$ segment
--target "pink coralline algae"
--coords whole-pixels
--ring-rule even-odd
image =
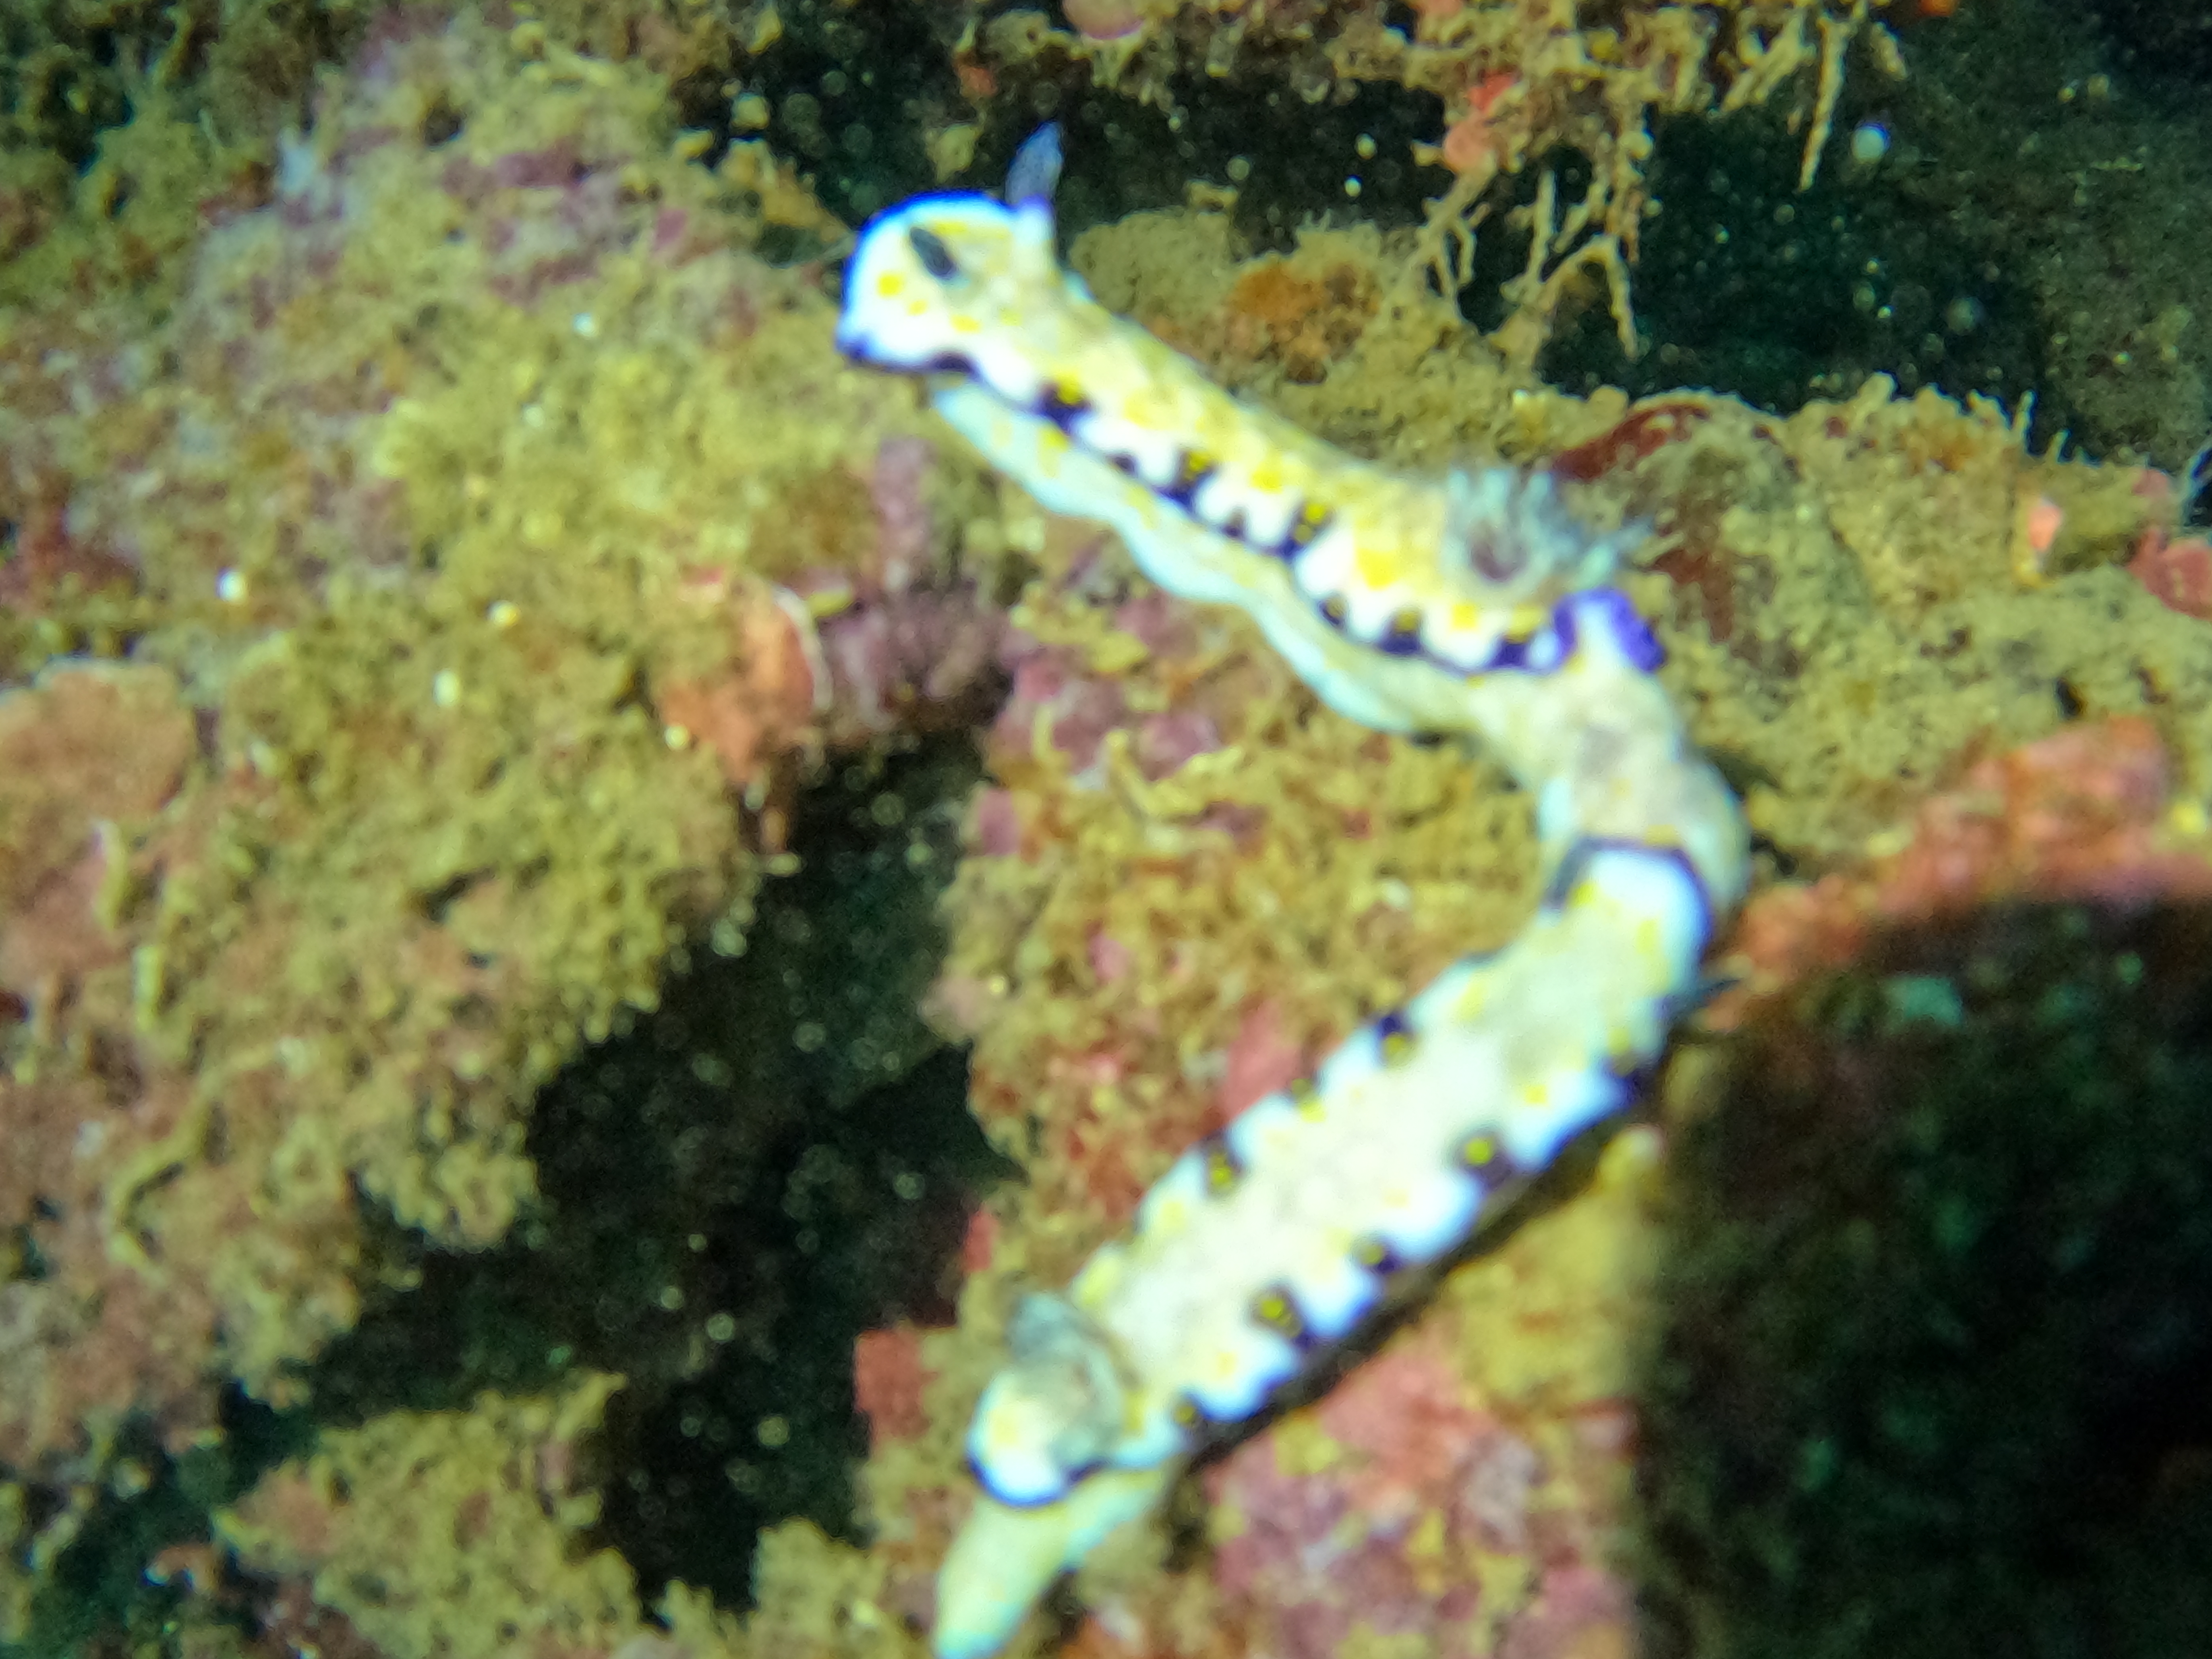
[[[159,669],[83,664],[59,665],[33,688],[0,696],[0,988],[36,1009],[70,996],[91,970],[118,965],[128,953],[126,939],[99,920],[102,886],[121,872],[116,823],[147,818],[173,797],[198,746],[192,720],[178,702],[174,678]]]
[[[214,1299],[188,1280],[141,1273],[122,1239],[110,1243],[111,1205],[129,1200],[112,1173],[161,1146],[190,1122],[190,1083],[117,1028],[118,1001],[128,1010],[131,933],[116,924],[112,896],[131,885],[137,840],[174,797],[198,750],[193,723],[171,676],[159,668],[70,664],[51,669],[35,685],[0,695],[0,1033],[12,1022],[33,1042],[58,1046],[91,1024],[92,1063],[81,1073],[63,1064],[0,1082],[0,1212],[50,1264],[45,1275],[0,1281],[0,1464],[26,1469],[76,1450],[81,1435],[106,1433],[135,1412],[179,1442],[210,1424],[213,1403],[201,1385],[217,1327]]]
[[[1295,1081],[1307,1068],[1310,1056],[1284,1031],[1280,1006],[1269,1000],[1248,1011],[1226,1050],[1218,1097],[1224,1123],[1267,1095]]]
[[[2185,533],[2184,490],[2172,476],[2154,468],[2144,468],[2137,476],[2132,493],[2146,505],[2152,519],[2136,535],[2133,554],[2124,567],[2148,593],[2173,611],[2201,620],[2212,620],[2212,539],[2201,533]]]
[[[949,585],[927,584],[895,594],[862,589],[850,604],[819,624],[820,648],[833,688],[824,726],[834,739],[852,742],[895,731],[950,730],[969,726],[994,694],[1004,615],[977,592],[972,582],[957,580]]]
[[[1481,1594],[1455,1559],[1471,1550],[1501,1555],[1525,1551],[1531,1542],[1530,1497],[1541,1479],[1541,1461],[1529,1445],[1469,1401],[1469,1391],[1445,1361],[1401,1348],[1356,1371],[1316,1409],[1317,1425],[1336,1444],[1321,1468],[1285,1467],[1286,1450],[1273,1436],[1247,1443],[1207,1474],[1208,1493],[1217,1510],[1216,1583],[1246,1610],[1260,1648],[1295,1659],[1331,1659],[1357,1627],[1382,1638],[1419,1638],[1425,1653],[1474,1659],[1493,1652],[1479,1618]]]
[[[2144,533],[2136,555],[2126,568],[2157,599],[2172,611],[2203,620],[2212,619],[2212,539],[2202,535],[2173,536],[2159,527]]]
[[[1120,676],[1091,664],[1083,653],[1017,633],[1009,638],[1001,654],[1012,682],[994,728],[995,743],[1021,744],[1042,735],[1079,775],[1089,771],[1099,759],[1099,747],[1109,732],[1127,728],[1132,757],[1145,778],[1156,781],[1178,771],[1190,758],[1220,748],[1223,712],[1213,707],[1203,680],[1194,680],[1170,709],[1143,710],[1130,707]],[[1111,612],[1112,626],[1166,663],[1194,654],[1196,637],[1164,597],[1155,593],[1127,599]]]
[[[1134,0],[1066,0],[1062,9],[1068,22],[1086,38],[1096,40],[1118,40],[1135,33],[1145,23],[1145,14]]]
[[[865,743],[894,731],[918,732],[970,726],[985,715],[998,689],[997,662],[1006,626],[1004,611],[988,590],[989,573],[963,568],[951,548],[950,526],[932,504],[930,487],[941,471],[936,446],[915,435],[884,437],[866,465],[854,507],[871,515],[872,534],[859,538],[864,551],[832,567],[810,566],[792,575],[790,590],[819,620],[815,642],[827,680],[817,702],[822,732],[830,743]]]
[[[1780,884],[1756,896],[1740,921],[1734,948],[1753,994],[1857,958],[1877,927],[1946,918],[2003,900],[2094,902],[2124,907],[2212,896],[2212,844],[2199,818],[2172,813],[2172,775],[2165,745],[2149,721],[2131,717],[2075,726],[1975,765],[1959,787],[1939,793],[1920,805],[1900,845],[1856,870],[1834,872],[1809,884]],[[1723,1024],[1740,1018],[1739,994],[1731,993],[1713,1012]]]
[[[1628,1158],[1612,1163],[1586,1205],[1535,1224],[1547,1236],[1456,1273],[1431,1311],[1307,1404],[1266,1427],[1203,1473],[1212,1539],[1212,1588],[1224,1620],[1241,1632],[1229,1651],[1336,1659],[1397,1641],[1468,1659],[1594,1659],[1630,1652],[1634,1620],[1619,1555],[1633,1427],[1620,1322],[1638,1291],[1638,1179],[1650,1150],[1631,1136]]]
[[[868,1423],[872,1444],[879,1447],[889,1441],[910,1438],[920,1433],[927,1423],[921,1399],[927,1374],[921,1358],[921,1331],[910,1324],[864,1332],[854,1342],[854,1389],[856,1408]]]
[[[876,583],[885,594],[896,595],[912,588],[923,574],[934,546],[932,518],[924,491],[937,456],[933,445],[917,436],[887,437],[878,447],[871,471],[870,492],[877,517]]]

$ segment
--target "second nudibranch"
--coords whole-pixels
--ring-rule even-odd
[[[1009,1322],[1007,1361],[984,1390],[966,1444],[981,1492],[939,1573],[934,1644],[941,1659],[981,1659],[1007,1642],[1048,1586],[1118,1527],[1148,1512],[1213,1432],[1248,1417],[1379,1305],[1394,1275],[1447,1254],[1573,1136],[1624,1106],[1696,985],[1700,956],[1746,882],[1746,835],[1736,805],[1652,677],[1658,646],[1609,576],[1621,550],[1570,518],[1548,474],[1503,468],[1420,477],[1364,463],[1219,390],[1184,358],[1099,307],[1056,259],[1050,198],[1059,154],[1048,128],[1018,156],[1004,202],[975,192],[920,198],[872,221],[848,264],[838,343],[861,362],[929,376],[939,413],[1048,508],[1109,523],[1155,583],[1188,599],[1239,606],[1334,709],[1383,731],[1474,733],[1534,796],[1547,886],[1537,915],[1504,951],[1458,962],[1407,1003],[1361,1026],[1301,1083],[1263,1099],[1178,1159],[1143,1199],[1129,1237],[1101,1247],[1060,1294],[1028,1297]]]

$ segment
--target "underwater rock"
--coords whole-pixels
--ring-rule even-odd
[[[224,203],[140,304],[53,294],[0,325],[0,515],[8,524],[0,668],[24,679],[70,650],[131,658],[128,666],[61,667],[13,697],[0,944],[4,1045],[0,1467],[27,1483],[45,1564],[98,1498],[121,1419],[143,1413],[169,1450],[212,1430],[226,1380],[281,1404],[298,1399],[305,1364],[358,1317],[362,1287],[400,1269],[375,1210],[455,1249],[493,1245],[538,1195],[524,1138],[535,1091],[577,1048],[653,1007],[676,947],[701,932],[743,939],[773,789],[825,740],[805,644],[817,619],[776,589],[875,560],[881,523],[865,456],[912,436],[915,412],[839,364],[813,275],[774,269],[756,254],[757,206],[681,145],[667,85],[643,69],[580,58],[532,33],[417,8],[386,17],[348,72],[320,84],[312,131],[291,139],[258,195]],[[654,700],[691,680],[757,726],[756,754],[725,760]],[[899,559],[935,571],[990,510],[959,495],[963,513],[899,525]],[[896,701],[857,739],[878,740],[905,716]],[[737,598],[714,607],[685,601],[703,580]]]
[[[1999,902],[1881,927],[1848,968],[1820,974],[1763,1002],[1721,1054],[1702,1103],[1674,1141],[1654,1312],[1659,1330],[1641,1379],[1640,1575],[1655,1656],[1797,1653],[1950,1655],[1978,1644],[2012,1652],[2161,1656],[2202,1651],[2212,1509],[2206,1385],[2212,1377],[2212,911],[2201,896],[2163,903],[2138,892],[2118,901]]]

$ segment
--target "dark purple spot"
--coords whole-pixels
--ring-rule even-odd
[[[1313,544],[1328,529],[1333,520],[1333,514],[1324,510],[1314,514],[1310,503],[1301,503],[1292,517],[1285,537],[1285,547],[1289,550],[1301,550]]]
[[[564,187],[573,185],[586,170],[574,145],[565,138],[539,150],[511,152],[496,158],[489,168],[495,185],[507,188],[544,188]]]
[[[1503,541],[1489,537],[1481,537],[1473,543],[1470,550],[1471,562],[1475,571],[1487,580],[1502,586],[1519,576],[1527,567],[1526,550],[1518,542]]]
[[[1368,1235],[1357,1239],[1352,1248],[1352,1259],[1355,1266],[1380,1278],[1386,1278],[1397,1273],[1408,1264],[1394,1246],[1387,1240],[1376,1235]]]
[[[1395,657],[1423,656],[1419,622],[1417,617],[1409,623],[1402,617],[1393,617],[1377,643],[1377,648],[1385,654]]]
[[[1196,493],[1218,470],[1212,464],[1197,460],[1192,452],[1185,452],[1177,457],[1175,483],[1157,492],[1162,499],[1188,514]]]
[[[1090,411],[1092,406],[1081,394],[1068,396],[1060,386],[1048,385],[1040,397],[1036,412],[1041,417],[1066,432],[1077,419]]]
[[[1224,1133],[1216,1132],[1202,1138],[1193,1146],[1193,1154],[1199,1159],[1203,1175],[1203,1186],[1209,1194],[1224,1193],[1243,1178],[1244,1166]]]
[[[1378,1042],[1386,1047],[1398,1040],[1411,1041],[1412,1034],[1401,1010],[1392,1009],[1376,1017],[1372,1024]]]
[[[1496,1135],[1479,1133],[1462,1140],[1456,1152],[1460,1167],[1479,1182],[1486,1195],[1520,1178],[1523,1173]]]
[[[1523,641],[1501,640],[1482,672],[1507,672],[1541,673],[1552,672],[1571,659],[1577,642],[1572,599],[1562,603],[1554,610],[1550,623]]]
[[[860,333],[847,334],[841,332],[836,341],[839,349],[855,362],[890,372],[913,374],[952,374],[971,379],[976,377],[974,362],[955,350],[941,351],[916,363],[884,356],[874,350],[868,338]]]
[[[1082,1468],[1068,1470],[1060,1490],[1035,1498],[1017,1498],[1001,1489],[993,1481],[987,1469],[971,1455],[967,1459],[970,1472],[980,1487],[998,1502],[1012,1509],[1039,1509],[1055,1502],[1096,1467],[1095,1463]]]
[[[941,237],[926,227],[916,225],[908,227],[907,234],[910,247],[917,259],[932,277],[940,282],[949,281],[960,273],[958,264]]]
[[[1248,1311],[1254,1322],[1284,1340],[1301,1356],[1308,1354],[1317,1344],[1310,1322],[1306,1318],[1289,1285],[1278,1280],[1255,1295]]]
[[[1572,596],[1559,607],[1563,620],[1574,611],[1588,611],[1592,623],[1607,629],[1625,659],[1645,673],[1654,672],[1665,661],[1664,651],[1640,615],[1619,589],[1602,586]]]

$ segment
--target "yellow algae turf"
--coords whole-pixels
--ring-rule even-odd
[[[593,63],[470,16],[390,46],[380,74],[338,84],[286,164],[289,202],[210,228],[167,316],[112,314],[89,334],[64,313],[11,316],[46,410],[19,432],[69,478],[70,524],[85,545],[128,547],[133,598],[59,587],[8,636],[19,672],[59,651],[104,647],[174,672],[206,750],[110,908],[131,952],[130,1038],[192,1079],[191,1110],[110,1182],[118,1252],[143,1270],[209,1285],[220,1306],[225,1368],[254,1389],[284,1392],[290,1368],[351,1322],[356,1187],[443,1243],[477,1247],[499,1239],[534,1185],[520,1141],[532,1091],[579,1046],[653,1004],[664,963],[687,932],[720,920],[742,929],[756,872],[726,755],[673,741],[655,698],[680,678],[805,708],[811,687],[776,683],[741,623],[769,582],[804,568],[849,569],[876,547],[867,469],[882,439],[920,428],[915,400],[842,364],[831,345],[832,308],[807,276],[762,263],[743,194],[683,156],[666,84],[640,66]],[[177,141],[155,108],[112,137],[121,152]],[[545,270],[503,253],[507,236],[568,251]],[[94,371],[165,353],[161,377]],[[252,1188],[258,1226],[240,1226],[234,1193]],[[546,204],[587,174],[589,203]],[[72,349],[33,352],[43,329]]]
[[[763,1536],[757,1570],[757,1608],[743,1620],[717,1609],[708,1595],[678,1581],[651,1595],[653,1618],[621,1554],[589,1540],[599,1509],[587,1475],[601,1414],[621,1378],[585,1372],[549,1397],[483,1394],[465,1411],[386,1413],[354,1429],[325,1431],[312,1454],[276,1468],[214,1520],[217,1540],[255,1572],[307,1581],[316,1603],[341,1613],[389,1659],[488,1659],[519,1652],[591,1652],[653,1659],[777,1653],[795,1659],[836,1659],[845,1655],[920,1655],[923,1645],[885,1602],[881,1564],[803,1522],[785,1522]]]
[[[23,1460],[48,1476],[40,1504],[93,1503],[107,1453],[93,1413],[144,1412],[180,1449],[229,1379],[282,1404],[298,1400],[306,1362],[357,1318],[360,1287],[392,1267],[367,1239],[368,1203],[452,1249],[496,1243],[536,1190],[524,1139],[535,1090],[581,1046],[654,1006],[666,964],[693,929],[741,938],[758,872],[754,823],[711,747],[674,741],[655,699],[684,675],[769,699],[741,605],[802,568],[849,570],[876,551],[869,470],[881,441],[923,430],[915,398],[842,365],[815,278],[758,259],[744,192],[683,157],[667,86],[640,66],[588,63],[470,18],[405,41],[390,74],[332,84],[313,133],[290,158],[287,203],[204,225],[195,253],[149,244],[167,301],[81,307],[65,288],[0,321],[9,382],[0,436],[49,470],[48,520],[112,559],[131,588],[33,590],[0,636],[11,676],[77,650],[131,656],[185,738],[175,793],[78,849],[99,877],[48,896],[64,930],[114,942],[114,960],[53,989],[12,985],[52,1019],[9,1026],[0,1114],[17,1170],[66,1169],[0,1221],[40,1258],[36,1285],[8,1267],[38,1319],[9,1357],[40,1384]],[[501,227],[545,236],[573,217],[602,239],[534,291],[501,287]],[[599,188],[569,218],[498,171],[514,155],[570,189],[564,155]],[[181,143],[176,125],[151,112],[114,144]],[[191,1343],[130,1313],[137,1297],[189,1324]],[[9,780],[34,800],[70,787],[45,771]],[[476,1443],[420,1426],[425,1445],[475,1456]]]
[[[619,1378],[589,1375],[556,1398],[509,1398],[486,1393],[467,1412],[388,1414],[353,1430],[327,1431],[310,1457],[279,1467],[216,1519],[217,1537],[257,1571],[310,1579],[317,1601],[343,1614],[391,1659],[469,1658],[557,1644],[567,1650],[610,1652],[643,1631],[631,1571],[613,1550],[588,1548],[581,1535],[597,1516],[597,1499],[570,1486],[579,1441],[591,1431]]]

